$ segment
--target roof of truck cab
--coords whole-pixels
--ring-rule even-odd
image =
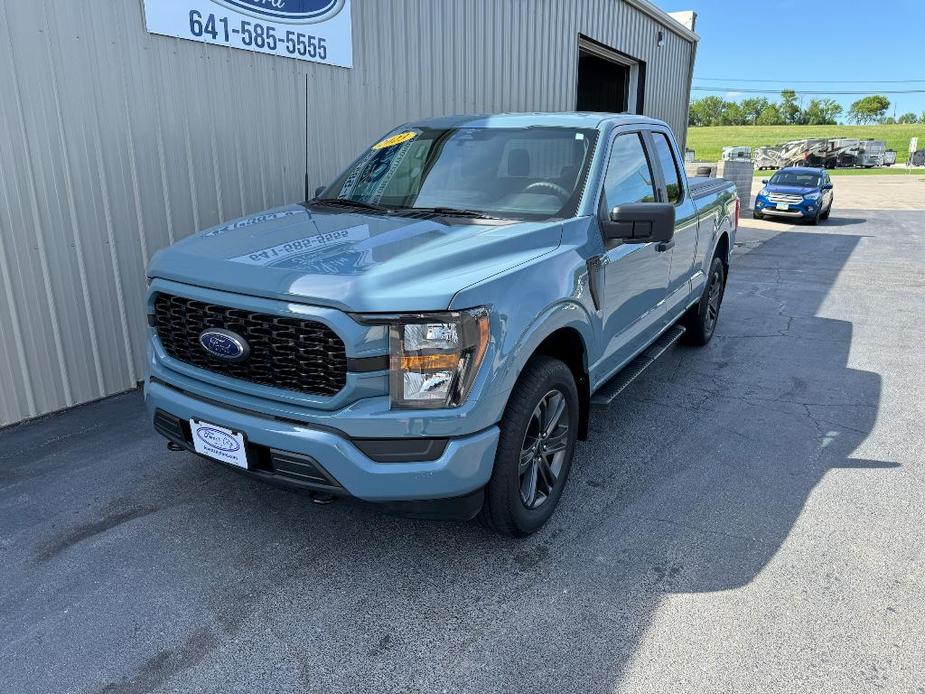
[[[409,122],[408,126],[431,128],[449,128],[470,127],[474,128],[495,127],[518,127],[541,126],[554,127],[597,128],[606,123],[618,125],[625,124],[637,124],[666,125],[661,121],[636,114],[622,114],[595,112],[534,112],[532,113],[512,113],[445,116]]]

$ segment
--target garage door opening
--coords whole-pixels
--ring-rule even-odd
[[[642,98],[640,87],[641,64],[625,55],[582,36],[579,40],[577,91],[576,109],[580,111],[592,111],[618,113],[625,112],[640,113],[642,108]]]

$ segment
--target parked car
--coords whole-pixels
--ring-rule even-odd
[[[778,170],[771,178],[762,180],[764,186],[757,196],[753,208],[753,218],[760,219],[767,215],[795,218],[814,224],[829,217],[833,201],[833,185],[827,172],[823,168],[800,167],[789,167]]]
[[[517,114],[434,119],[402,125],[374,143],[314,198],[211,228],[158,253],[150,262],[147,308],[150,327],[145,398],[153,424],[175,450],[190,450],[259,479],[309,490],[322,501],[348,494],[410,515],[481,519],[501,533],[520,537],[536,530],[550,517],[566,485],[577,441],[587,437],[590,407],[610,402],[631,379],[681,335],[697,346],[709,342],[716,328],[738,221],[738,202],[733,184],[720,179],[688,180],[674,137],[665,123],[633,115]]]

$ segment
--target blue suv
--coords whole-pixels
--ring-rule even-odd
[[[833,185],[827,172],[822,168],[799,167],[789,167],[778,170],[770,179],[763,180],[764,188],[757,194],[753,210],[753,217],[760,220],[766,215],[778,216],[802,219],[812,225],[829,217],[833,201]]]

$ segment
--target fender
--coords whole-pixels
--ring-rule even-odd
[[[583,344],[582,364],[587,373],[589,347],[597,343],[590,314],[582,303],[573,299],[569,299],[556,303],[536,317],[520,334],[513,343],[506,344],[503,349],[504,363],[493,387],[510,392],[526,365],[539,347],[547,338],[559,330],[569,328],[577,332]]]

